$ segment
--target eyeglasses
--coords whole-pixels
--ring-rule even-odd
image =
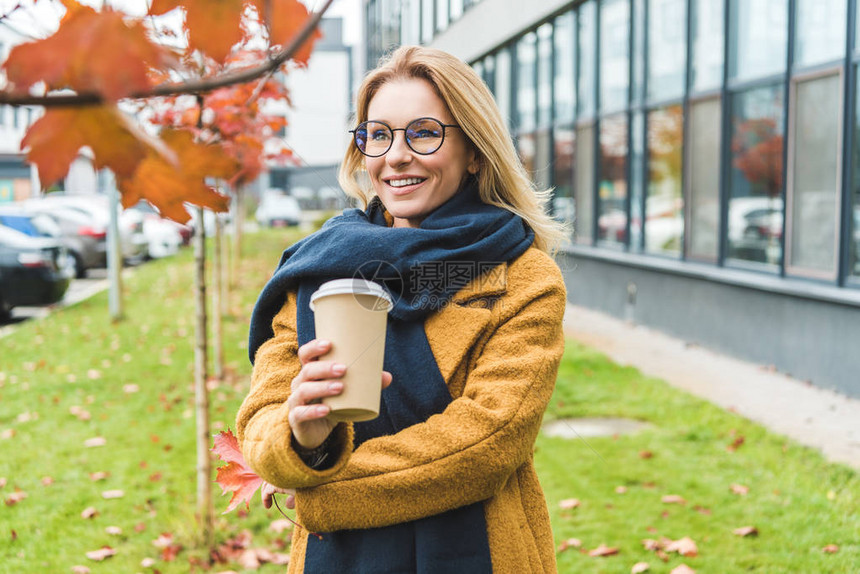
[[[383,121],[367,121],[358,125],[354,130],[350,130],[353,136],[356,147],[365,155],[369,157],[379,157],[385,154],[391,148],[395,131],[404,131],[406,142],[411,150],[420,155],[429,155],[437,151],[442,145],[444,141],[446,128],[459,128],[460,126],[452,124],[444,124],[440,121],[429,117],[424,117],[413,120],[404,128],[392,128]]]

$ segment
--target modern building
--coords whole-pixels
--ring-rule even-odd
[[[423,44],[444,49],[472,64],[496,96],[524,162],[540,185],[555,188],[554,213],[573,224],[569,242],[560,255],[571,301],[782,371],[817,385],[860,397],[860,178],[860,75],[860,20],[857,0],[549,0],[522,2],[512,0],[366,0],[368,63],[397,44]]]

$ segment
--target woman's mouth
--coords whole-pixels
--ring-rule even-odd
[[[401,188],[419,184],[427,178],[409,177],[406,178],[392,179],[385,181],[390,186],[396,188]]]

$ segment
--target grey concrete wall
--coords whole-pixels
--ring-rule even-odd
[[[719,271],[731,276],[732,271],[711,269],[702,273],[682,271],[685,264],[674,262],[661,269],[575,254],[558,255],[559,264],[563,269],[568,290],[568,299],[573,303],[656,329],[689,342],[766,366],[772,365],[782,372],[820,387],[836,390],[854,397],[860,397],[860,305],[855,302],[855,293],[849,293],[839,301],[838,293],[830,300],[812,283],[804,296],[805,286],[794,281],[793,289],[782,288],[788,280],[744,274],[748,284],[734,284],[724,279],[715,282],[714,277]],[[635,297],[630,297],[630,286],[635,286]]]

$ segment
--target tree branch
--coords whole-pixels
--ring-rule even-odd
[[[123,99],[145,99],[156,97],[206,93],[220,88],[248,82],[259,78],[268,73],[274,73],[284,63],[291,58],[312,34],[333,0],[327,0],[321,9],[313,13],[299,32],[284,49],[268,60],[260,65],[212,77],[158,85],[150,89],[130,94]],[[28,105],[50,107],[66,107],[99,105],[110,102],[98,93],[88,93],[35,96],[23,95],[16,95],[0,91],[0,103],[15,106]]]

